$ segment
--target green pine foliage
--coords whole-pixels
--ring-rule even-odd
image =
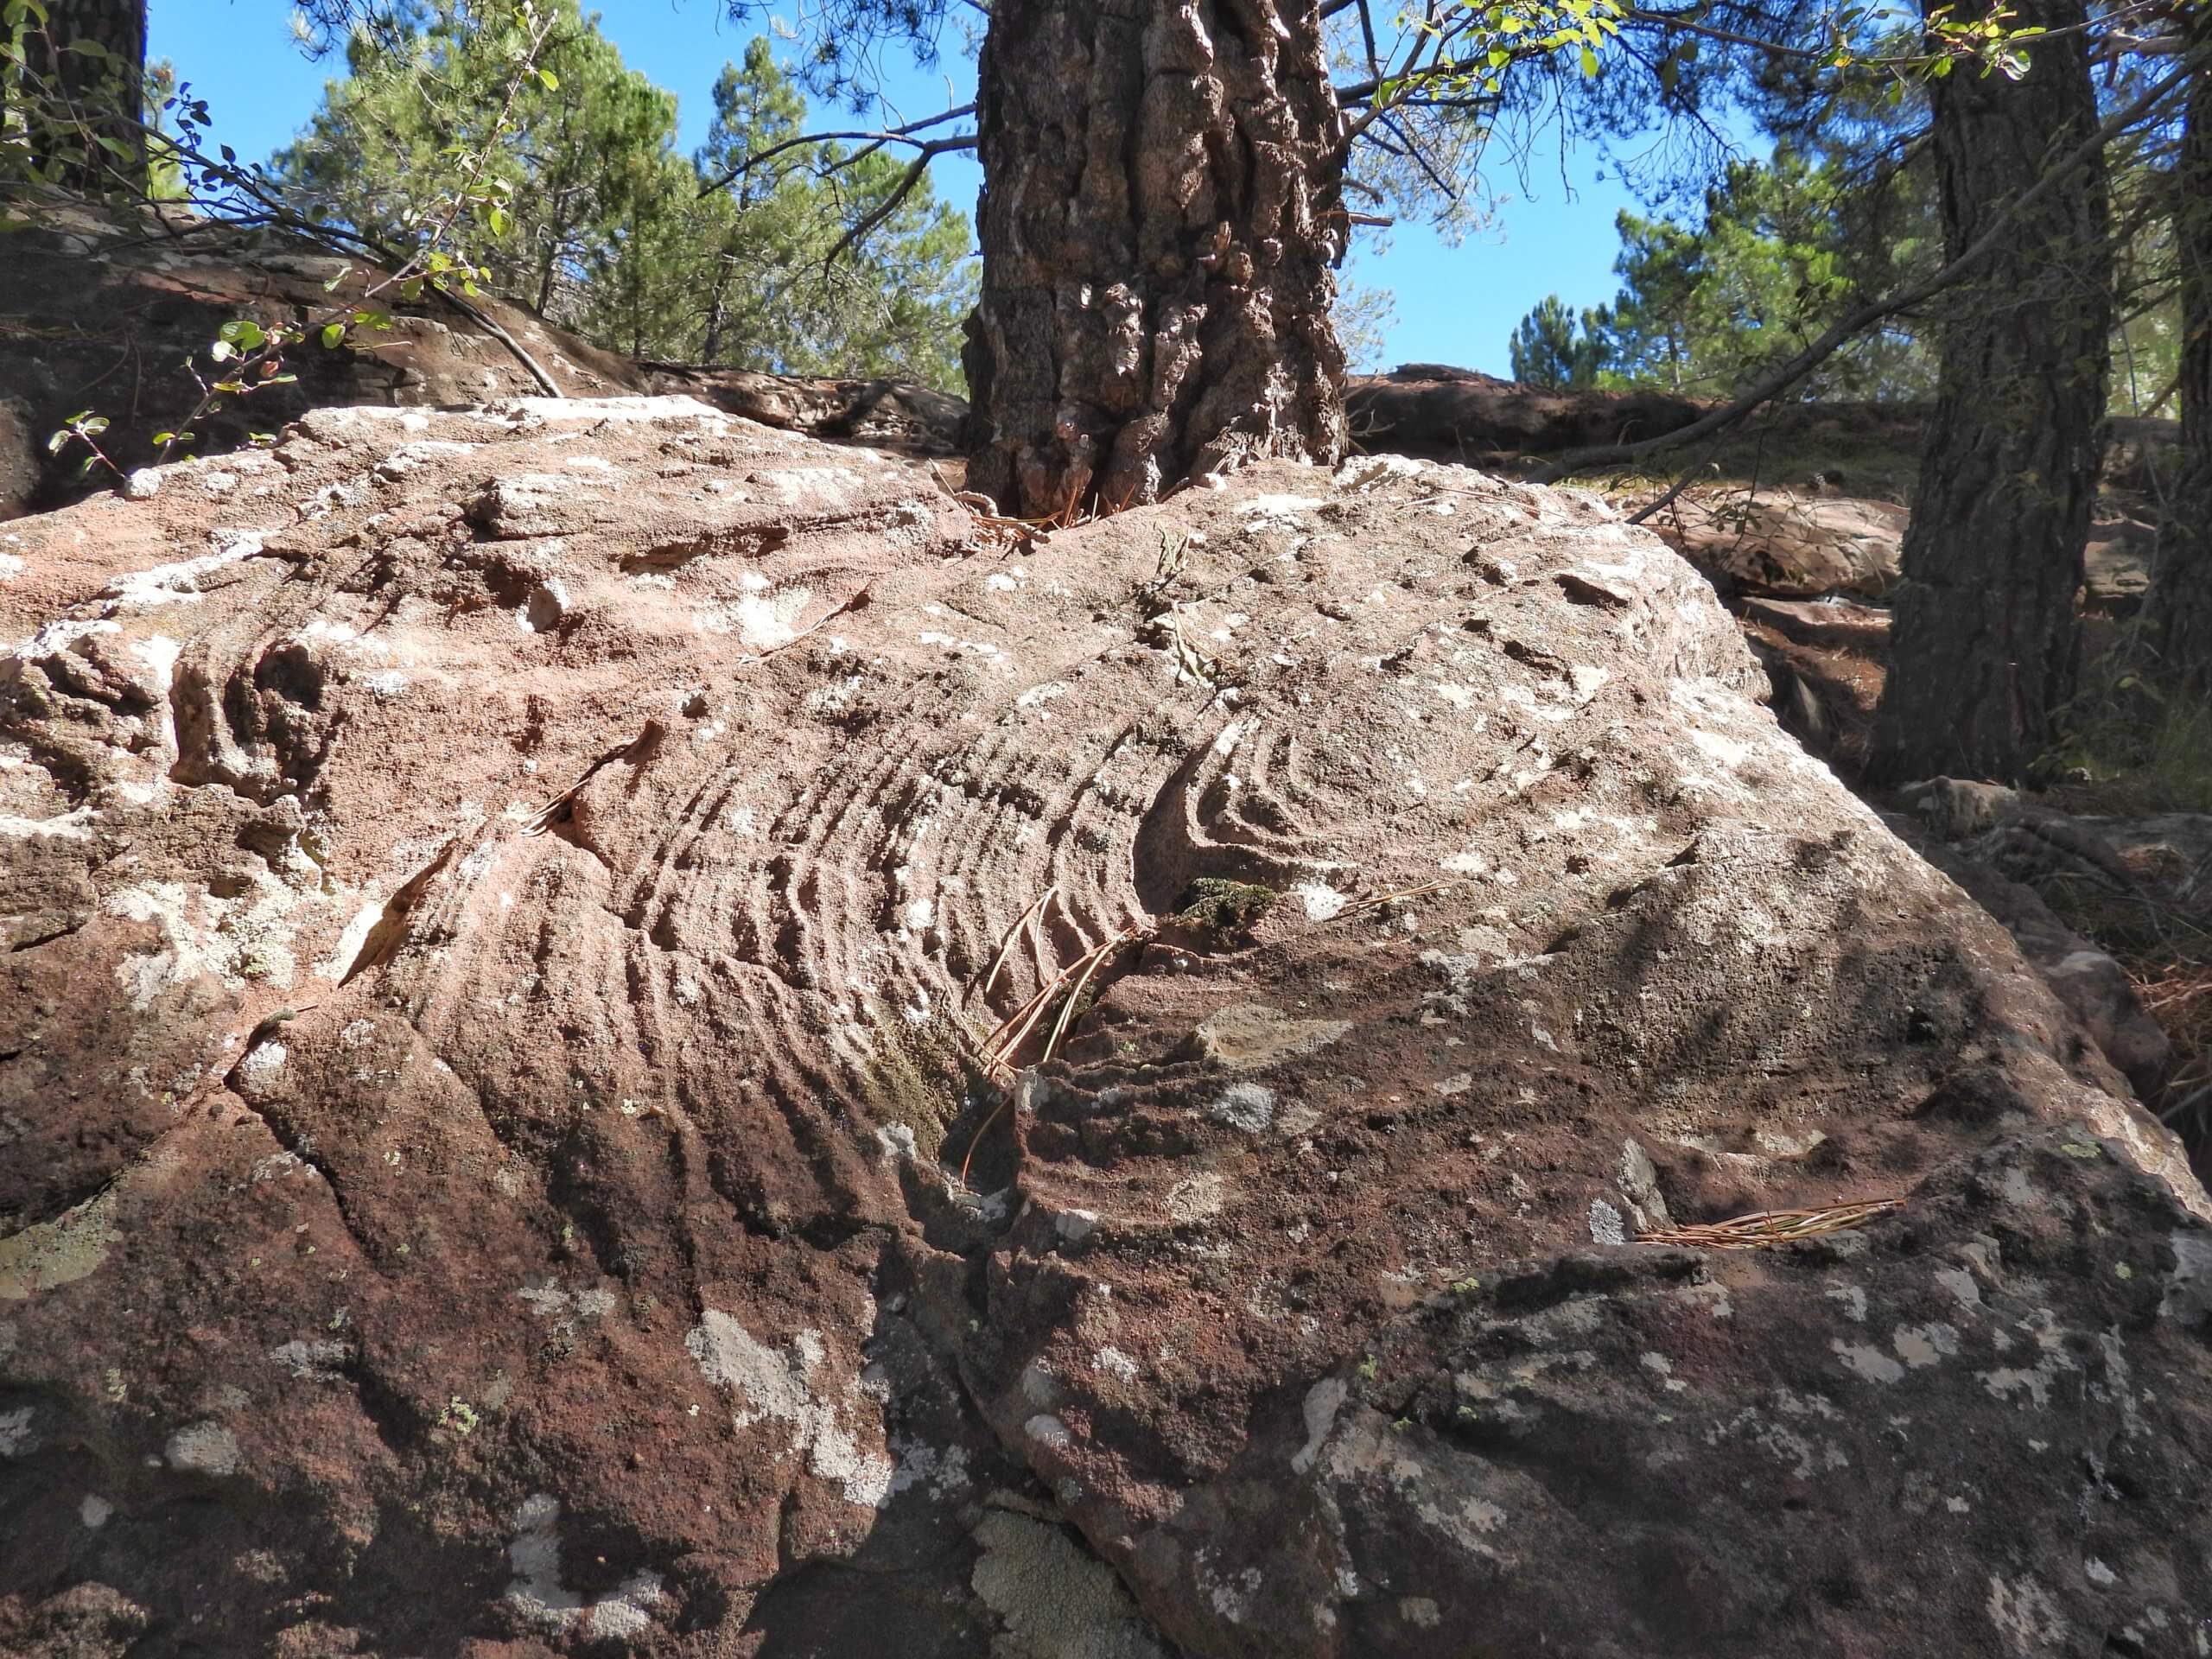
[[[1925,203],[1909,203],[1901,232],[1880,245],[1880,270],[1870,270],[1849,168],[1838,161],[1815,164],[1784,148],[1769,162],[1734,162],[1707,198],[1702,225],[1623,213],[1616,220],[1623,247],[1614,268],[1624,283],[1612,302],[1573,315],[1554,296],[1524,318],[1510,344],[1516,377],[1531,384],[1560,386],[1657,386],[1694,396],[1723,397],[1802,349],[1854,305],[1897,281],[1934,251],[1935,228]],[[1932,391],[1932,359],[1912,331],[1900,328],[1863,335],[1800,385],[1796,396],[1814,399],[1902,400]]]
[[[760,39],[721,75],[709,140],[691,159],[676,149],[676,99],[632,69],[575,0],[548,0],[559,22],[533,75],[501,124],[511,54],[501,51],[497,16],[459,0],[429,0],[404,32],[356,32],[346,46],[347,78],[331,82],[308,129],[276,159],[289,197],[311,217],[353,227],[401,256],[433,238],[454,156],[492,143],[495,169],[512,188],[491,245],[470,250],[493,272],[492,288],[607,348],[639,358],[781,372],[894,376],[957,390],[959,324],[972,303],[971,234],[964,217],[934,198],[926,181],[833,267],[830,250],[896,189],[905,164],[885,152],[855,158],[836,145],[800,145],[751,170],[726,189],[702,191],[748,155],[802,133],[807,106]]]

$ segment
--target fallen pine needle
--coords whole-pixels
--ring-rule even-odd
[[[1768,1247],[1796,1240],[1856,1229],[1879,1216],[1903,1210],[1903,1199],[1884,1199],[1821,1209],[1758,1211],[1716,1224],[1698,1224],[1639,1236],[1637,1243],[1718,1249],[1740,1249]]]
[[[1080,970],[1064,1001],[1057,1023],[1043,1050],[1042,1061],[1050,1061],[1071,1023],[1085,988],[1103,964],[1142,936],[1141,929],[1128,927],[1096,948],[1078,964]]]
[[[1058,890],[1056,884],[1048,887],[1015,920],[1006,931],[989,969],[982,985],[980,994],[984,999],[988,997],[1010,955],[1015,942],[1025,926],[1038,918]],[[1041,960],[1041,936],[1039,936],[1040,955]]]
[[[1357,902],[1339,912],[1331,920],[1335,921],[1397,902],[1430,894],[1467,884],[1464,878],[1447,878],[1416,887],[1396,891]]]

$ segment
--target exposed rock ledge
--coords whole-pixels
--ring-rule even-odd
[[[913,467],[739,422],[683,398],[310,414],[276,450],[170,469],[158,491],[0,527],[0,1650],[14,1653],[1340,1655],[2203,1654],[2212,1591],[2202,1504],[2212,1484],[2212,1229],[2178,1154],[1997,926],[1777,730],[1737,630],[1688,566],[1591,497],[1380,460],[1331,475],[1277,465],[1023,549],[997,544]],[[1064,1048],[996,1121],[959,1056],[1039,983],[1028,938],[985,992],[1002,939],[1048,890],[1038,937],[1052,966],[1128,925],[1160,930],[1091,986]],[[1767,1254],[1700,1254],[1627,1242],[1667,1223],[1897,1197],[1903,1212]],[[1170,920],[1198,877],[1267,889],[1203,937]]]

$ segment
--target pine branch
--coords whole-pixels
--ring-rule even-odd
[[[2026,211],[2136,124],[2149,116],[2202,64],[2193,56],[2130,104],[2107,118],[2097,130],[1996,215],[1980,237],[1967,250],[1929,276],[1849,312],[1813,343],[1765,375],[1730,404],[1673,432],[1633,442],[1595,447],[1568,454],[1532,476],[1535,483],[1552,484],[1585,468],[1635,459],[1726,430],[1798,382],[1873,323],[1922,304],[1964,280],[2012,233]]]

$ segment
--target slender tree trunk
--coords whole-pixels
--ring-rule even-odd
[[[2151,619],[2166,668],[2197,694],[2212,693],[2212,66],[2201,67],[2192,85],[2174,185],[2177,250],[2183,329],[2179,377],[2182,462],[2161,533]],[[2212,48],[2212,11],[2195,14],[2192,43],[2200,53]]]
[[[2053,744],[2055,713],[2074,692],[2078,661],[2076,597],[2101,454],[2112,308],[2107,177],[2101,155],[2054,188],[1950,301],[1939,340],[1939,395],[1903,552],[1889,678],[1878,712],[1872,772],[1889,781],[1941,773],[2016,780]],[[2088,137],[2099,120],[2083,35],[2033,41],[2031,71],[2019,82],[1962,67],[1933,84],[1934,136],[1947,254],[1955,257],[1984,232],[1993,215]],[[2080,0],[2023,0],[2017,24],[2080,30],[2085,13]]]
[[[740,256],[738,239],[734,234],[724,243],[715,260],[711,283],[700,359],[702,366],[715,365],[727,321],[728,292],[734,280],[735,262]]]
[[[717,283],[714,289],[706,315],[699,360],[702,366],[713,366],[720,346],[723,321],[724,303],[721,283]]]
[[[145,0],[48,0],[44,41],[34,40],[29,67],[43,80],[61,107],[29,108],[34,148],[43,156],[59,152],[65,159],[62,180],[71,189],[103,193],[120,188],[143,193],[149,178],[148,154],[143,129],[146,29]],[[99,49],[98,56],[69,47],[86,44]]]
[[[1330,316],[1348,224],[1339,199],[1344,147],[1327,75],[1315,0],[998,0],[979,64],[982,290],[963,356],[973,401],[970,481],[1014,513],[1038,517],[1096,502],[1110,508],[1151,499],[1179,480],[1251,456],[1277,455],[1334,461],[1344,449],[1343,355]]]

